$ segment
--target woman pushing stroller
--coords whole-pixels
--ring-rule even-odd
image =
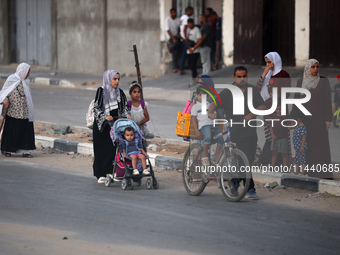
[[[105,183],[105,176],[108,174],[112,174],[113,170],[112,162],[113,162],[115,156],[116,148],[110,137],[110,131],[114,121],[119,118],[130,118],[126,97],[123,91],[119,88],[120,76],[119,72],[115,70],[107,70],[103,76],[103,85],[97,89],[94,106],[94,116],[93,137],[94,159],[93,168],[94,174],[97,178],[99,183]]]

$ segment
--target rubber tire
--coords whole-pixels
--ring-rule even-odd
[[[243,199],[247,192],[250,184],[251,173],[248,171],[246,171],[245,176],[246,182],[245,180],[244,189],[237,195],[239,196],[230,196],[226,190],[225,188],[224,181],[224,174],[225,174],[222,170],[221,172],[221,176],[220,180],[221,186],[221,191],[224,197],[228,200],[232,202],[237,202]],[[245,166],[249,166],[249,162],[247,157],[246,156],[241,150],[237,149],[233,149],[232,153],[235,155],[236,155],[242,159],[244,163]],[[227,162],[228,158],[227,160],[226,158],[224,162]],[[223,163],[223,167],[224,165],[226,163]]]
[[[187,161],[189,160],[190,154],[191,151],[198,150],[197,155],[199,155],[203,153],[203,148],[200,144],[196,143],[194,143],[189,146],[184,155],[182,167],[182,180],[185,188],[188,194],[192,196],[199,196],[204,190],[207,184],[203,180],[197,189],[193,190],[189,187],[187,182],[187,178],[186,173],[187,175],[188,170],[186,170]]]
[[[337,116],[333,116],[333,120],[332,123],[333,121],[333,125],[335,128],[339,128],[339,124],[340,120],[338,120]]]
[[[106,176],[105,182],[105,186],[108,187],[110,187],[112,182],[113,182],[113,178],[112,180],[110,176]]]
[[[152,185],[154,189],[158,189],[159,187],[159,183],[157,179],[157,177],[156,179],[154,176]]]
[[[132,190],[133,190],[134,186],[134,182],[133,179],[129,179],[128,182],[127,189]]]
[[[123,179],[121,183],[121,187],[123,190],[127,190],[127,188],[128,184],[126,179]]]
[[[152,185],[152,179],[151,178],[147,178],[146,183],[147,190],[148,189],[152,189],[153,188]]]

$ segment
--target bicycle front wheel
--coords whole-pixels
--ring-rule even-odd
[[[334,114],[333,119],[333,126],[337,128],[339,128],[340,126],[340,113],[336,114]]]
[[[221,170],[221,175],[220,180],[222,193],[226,199],[230,201],[235,202],[242,200],[246,194],[248,190],[250,182],[251,174],[248,168],[249,164],[248,160],[246,156],[243,152],[238,149],[233,149],[231,153],[226,157],[222,163]]]
[[[188,194],[195,196],[199,196],[204,190],[206,185],[203,174],[199,171],[202,165],[201,161],[203,153],[203,149],[201,145],[197,143],[192,143],[188,148],[185,153],[183,160],[182,171],[182,178],[184,186]]]

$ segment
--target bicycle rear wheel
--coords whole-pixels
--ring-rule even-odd
[[[248,190],[250,182],[251,174],[249,169],[243,168],[249,166],[248,160],[246,156],[243,152],[238,149],[233,149],[231,153],[227,158],[225,158],[222,164],[220,181],[221,183],[221,189],[222,193],[227,200],[234,202],[240,201],[244,197]]]
[[[336,112],[333,117],[333,126],[337,128],[339,128],[340,126],[340,112],[338,113]]]
[[[200,170],[202,165],[201,162],[203,151],[203,149],[201,145],[197,143],[192,143],[188,148],[185,153],[183,160],[182,171],[182,178],[184,186],[188,194],[194,196],[198,196],[204,191],[206,184],[204,181],[204,177],[202,172],[196,170]]]

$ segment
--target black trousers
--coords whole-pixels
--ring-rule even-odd
[[[236,143],[238,149],[245,153],[246,157],[247,156],[250,166],[253,164],[255,158],[257,145],[257,140],[258,140],[257,136],[250,136],[252,137],[238,138],[232,139],[232,141]],[[254,189],[255,191],[255,187],[254,182],[252,177],[250,180],[250,182],[249,189],[247,190]]]
[[[173,70],[178,69],[179,69],[180,60],[182,55],[182,47],[184,46],[180,45],[183,43],[179,40],[177,44],[171,49],[172,58],[173,58],[172,62],[173,66]]]
[[[192,72],[192,78],[196,78],[198,73],[197,72],[197,62],[199,57],[199,53],[195,53],[191,54],[187,54],[189,62],[189,65]]]

